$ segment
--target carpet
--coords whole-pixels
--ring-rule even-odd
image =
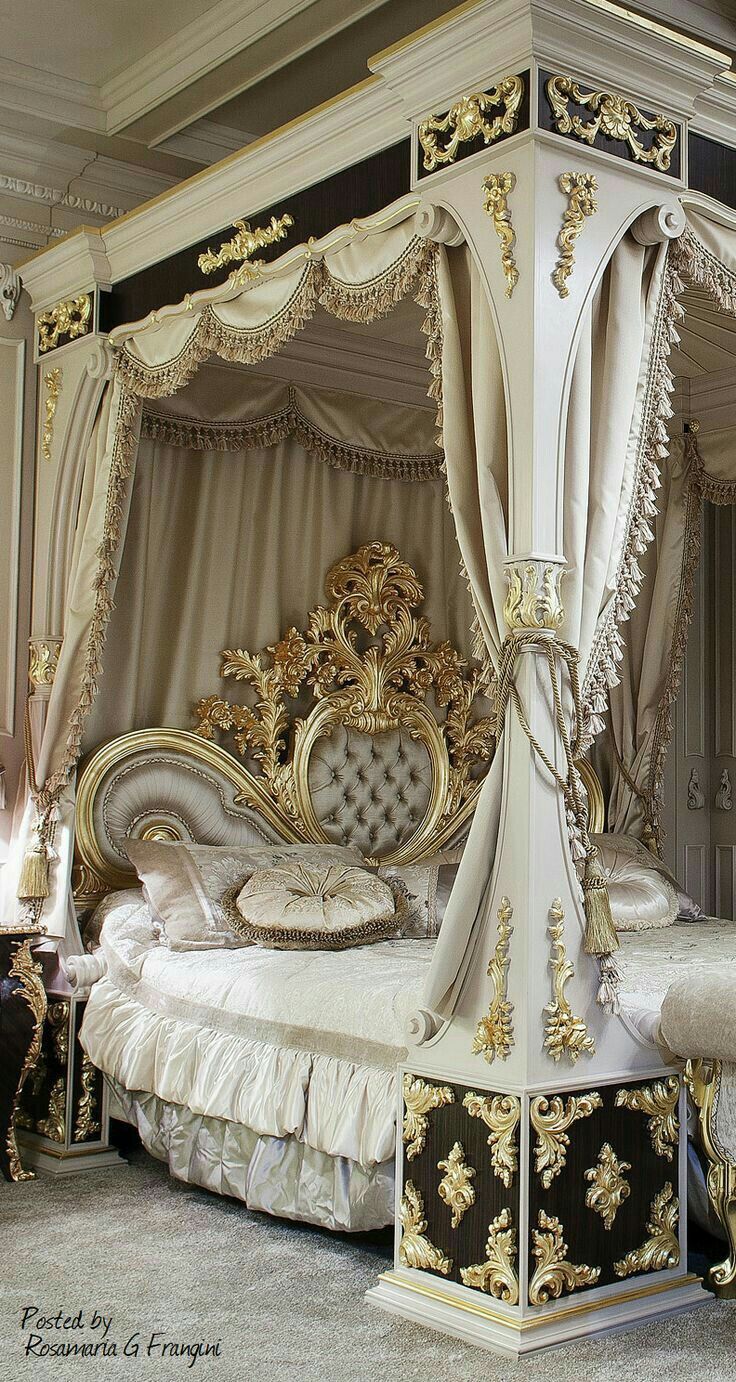
[[[736,1303],[715,1302],[659,1325],[577,1345],[513,1363],[394,1318],[365,1304],[362,1295],[391,1260],[391,1234],[354,1239],[252,1213],[241,1205],[171,1180],[163,1167],[136,1148],[128,1165],[53,1182],[47,1178],[14,1186],[0,1183],[0,1220],[3,1264],[0,1303],[0,1382],[171,1382],[285,1382],[405,1382],[450,1379],[454,1382],[599,1382],[625,1376],[627,1382],[674,1378],[683,1382],[732,1382],[736,1368]],[[32,1333],[48,1342],[96,1341],[98,1357],[25,1357],[24,1347]],[[163,1346],[178,1341],[219,1347],[219,1354],[175,1356]],[[80,1320],[85,1329],[32,1328],[37,1321]],[[21,1331],[23,1310],[39,1311]],[[117,1356],[104,1355],[102,1344],[116,1343]]]

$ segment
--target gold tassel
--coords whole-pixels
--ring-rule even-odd
[[[25,854],[21,870],[17,893],[18,900],[29,901],[41,900],[49,896],[49,863],[46,846],[37,840],[35,844],[29,847]]]
[[[584,940],[585,953],[601,956],[610,954],[620,947],[612,916],[606,879],[599,869],[597,850],[592,850],[586,857],[584,875],[582,884],[586,924]]]

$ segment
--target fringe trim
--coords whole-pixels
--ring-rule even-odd
[[[141,436],[170,445],[200,451],[235,452],[276,445],[292,435],[306,451],[338,470],[383,479],[397,479],[409,482],[441,479],[443,471],[443,455],[386,451],[378,448],[367,448],[341,439],[318,428],[300,409],[291,389],[287,406],[277,412],[241,422],[213,422],[175,417],[146,408],[143,413]]]

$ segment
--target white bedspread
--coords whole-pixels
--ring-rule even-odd
[[[404,1023],[418,1004],[434,941],[396,940],[342,952],[275,952],[256,948],[174,953],[157,943],[148,909],[137,889],[109,898],[100,938],[109,973],[92,988],[81,1033],[82,1044],[95,1064],[128,1090],[147,1091],[196,1113],[241,1123],[260,1134],[281,1137],[292,1134],[316,1150],[371,1166],[393,1156],[396,1118],[395,1065],[404,1055]]]

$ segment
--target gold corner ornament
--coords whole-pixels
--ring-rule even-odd
[[[676,1230],[679,1217],[679,1202],[669,1181],[662,1188],[655,1196],[650,1207],[650,1217],[646,1227],[648,1237],[640,1247],[626,1254],[624,1258],[614,1262],[614,1273],[621,1279],[635,1274],[668,1269],[680,1264],[680,1248]]]
[[[516,1230],[512,1226],[510,1209],[505,1208],[491,1221],[485,1250],[486,1258],[485,1262],[460,1269],[461,1279],[466,1286],[480,1290],[511,1306],[519,1303],[519,1282],[515,1267],[517,1253]]]
[[[506,282],[506,297],[510,298],[519,279],[519,273],[514,254],[516,237],[508,204],[508,198],[516,185],[516,177],[512,172],[490,173],[483,181],[484,195],[484,209],[491,219],[500,243],[502,268]]]
[[[566,298],[569,294],[567,280],[572,273],[575,261],[575,244],[582,231],[585,221],[597,211],[598,205],[595,194],[599,188],[595,174],[567,172],[560,175],[558,180],[560,189],[567,197],[568,204],[563,216],[562,226],[557,239],[560,255],[552,275],[552,280],[561,298]]]
[[[532,1098],[530,1104],[530,1120],[537,1137],[534,1150],[535,1160],[535,1171],[539,1176],[543,1187],[549,1190],[553,1181],[566,1164],[567,1151],[570,1145],[569,1129],[578,1120],[589,1117],[594,1111],[601,1108],[603,1103],[600,1093],[595,1090],[582,1095],[570,1094],[565,1101],[558,1095],[550,1097],[540,1095]]]
[[[38,345],[39,353],[43,354],[57,347],[61,336],[65,336],[72,340],[88,334],[91,329],[92,301],[90,294],[84,293],[75,298],[62,301],[37,317]]]
[[[34,689],[52,686],[56,675],[62,644],[62,638],[47,637],[29,640],[29,659],[28,678],[30,686]]]
[[[574,1015],[565,995],[565,987],[574,974],[574,967],[567,957],[563,941],[564,927],[564,912],[561,901],[558,897],[553,901],[549,914],[552,920],[548,927],[552,952],[549,964],[552,971],[553,1000],[543,1008],[546,1015],[545,1025],[544,1046],[551,1058],[557,1063],[565,1053],[573,1065],[582,1053],[592,1055],[595,1051],[595,1042],[582,1018]]]
[[[499,82],[491,91],[465,95],[443,116],[430,116],[418,125],[418,139],[423,152],[423,168],[429,172],[441,165],[452,163],[456,158],[460,145],[482,137],[485,146],[495,142],[500,136],[514,134],[524,91],[523,79],[515,74]],[[444,143],[439,139],[443,135],[448,136]]]
[[[27,1181],[35,1178],[35,1172],[23,1168],[18,1150],[15,1133],[15,1124],[25,1081],[36,1065],[41,1054],[43,1031],[47,1008],[47,997],[42,975],[42,967],[32,956],[30,937],[19,942],[14,952],[8,970],[8,978],[19,980],[21,995],[31,1013],[33,1020],[33,1029],[30,1043],[25,1053],[12,1105],[6,1133],[5,1150],[8,1162],[8,1175],[13,1182]]]
[[[51,462],[55,416],[63,380],[62,369],[57,366],[47,372],[43,377],[43,381],[46,391],[46,396],[44,400],[44,415],[41,438],[41,449],[44,460]]]
[[[405,1073],[402,1082],[402,1090],[405,1109],[402,1131],[402,1137],[406,1150],[407,1161],[413,1160],[424,1150],[429,1122],[428,1115],[430,1111],[455,1102],[454,1092],[450,1087],[433,1085],[409,1073]]]
[[[49,1093],[47,1115],[44,1119],[37,1122],[36,1131],[40,1134],[57,1143],[64,1143],[66,1138],[66,1110],[67,1094],[66,1075],[61,1075],[54,1082]]]
[[[659,113],[650,118],[644,115],[635,104],[619,94],[606,91],[583,92],[579,84],[568,76],[556,75],[549,78],[546,84],[546,93],[555,121],[557,131],[564,135],[570,134],[592,146],[599,133],[612,141],[626,142],[634,161],[650,165],[662,172],[669,171],[678,133],[677,127],[672,120]],[[569,113],[569,103],[584,107],[593,117],[587,121],[580,115]],[[636,131],[655,132],[650,146],[646,148]]]
[[[506,573],[508,588],[504,606],[504,618],[509,630],[558,630],[564,621],[564,609],[559,588],[565,569],[560,565],[529,562],[506,566]]]
[[[487,1140],[490,1151],[491,1165],[495,1175],[509,1188],[518,1169],[518,1152],[517,1131],[521,1114],[521,1102],[518,1096],[511,1094],[480,1095],[470,1090],[463,1099],[463,1106],[471,1117],[480,1118],[491,1131]]]
[[[679,1123],[677,1112],[680,1086],[678,1076],[671,1076],[642,1087],[617,1090],[614,1106],[648,1114],[647,1125],[653,1148],[657,1156],[672,1162],[675,1148],[679,1140]]]
[[[630,1196],[630,1186],[624,1173],[631,1170],[631,1164],[618,1159],[609,1142],[604,1142],[601,1147],[596,1165],[584,1171],[584,1179],[591,1183],[585,1197],[585,1205],[601,1216],[605,1230],[611,1229],[621,1204]]]
[[[476,1175],[475,1169],[466,1162],[463,1145],[457,1140],[446,1158],[438,1162],[438,1170],[445,1172],[438,1186],[438,1195],[451,1211],[451,1225],[453,1229],[458,1228],[465,1214],[474,1204],[476,1196],[472,1182]]]
[[[446,1277],[452,1269],[453,1261],[447,1257],[426,1237],[427,1223],[423,1201],[421,1193],[411,1180],[406,1180],[400,1203],[399,1216],[402,1232],[399,1248],[399,1261],[404,1267],[421,1270],[433,1270]]]
[[[514,1044],[513,1025],[513,1005],[508,998],[509,941],[514,928],[509,924],[514,911],[507,896],[502,896],[497,913],[497,924],[498,937],[494,953],[488,965],[487,973],[493,984],[493,995],[488,1012],[477,1024],[471,1048],[472,1054],[482,1054],[488,1063],[492,1063],[497,1054],[502,1061],[507,1059]]]
[[[97,1102],[95,1094],[96,1072],[94,1065],[85,1052],[82,1060],[80,1081],[81,1091],[77,1107],[75,1123],[73,1134],[73,1141],[77,1143],[91,1140],[101,1129],[101,1124],[97,1116]]]
[[[207,275],[219,268],[241,260],[239,266],[230,276],[229,282],[238,287],[249,280],[257,277],[264,261],[251,258],[257,250],[267,247],[285,238],[295,219],[287,213],[279,218],[272,216],[269,226],[252,229],[249,222],[237,219],[233,224],[237,233],[230,240],[223,243],[216,252],[209,249],[198,257],[198,267],[203,274]]]
[[[567,1260],[568,1247],[564,1239],[563,1229],[559,1219],[540,1209],[538,1216],[538,1228],[532,1230],[532,1250],[536,1264],[529,1287],[529,1302],[534,1305],[540,1305],[585,1286],[594,1285],[600,1276],[600,1267],[573,1264]]]

